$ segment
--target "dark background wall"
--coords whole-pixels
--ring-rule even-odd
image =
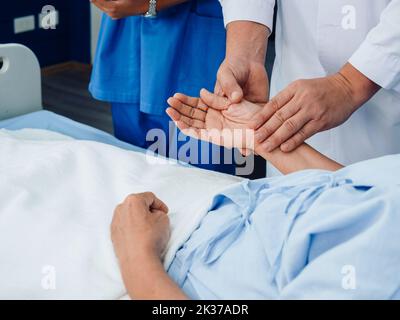
[[[35,52],[42,67],[48,66],[64,62],[73,60],[85,63],[90,63],[90,9],[89,0],[20,0],[6,1],[2,0],[0,14],[0,43],[20,43],[25,45]],[[44,5],[53,5],[59,12],[59,24],[55,30],[48,30],[40,29],[38,25],[38,15]],[[36,30],[18,34],[14,34],[14,19],[22,16],[35,15]]]

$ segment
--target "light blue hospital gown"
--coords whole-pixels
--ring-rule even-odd
[[[287,176],[255,181],[246,181],[215,197],[211,209],[198,228],[176,255],[169,269],[169,274],[191,298],[200,299],[399,299],[400,292],[400,154],[355,164],[334,173],[312,170],[304,171]]]

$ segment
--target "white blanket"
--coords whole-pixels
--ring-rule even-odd
[[[94,142],[71,140],[56,134],[39,130],[30,130],[12,134],[2,129],[0,133],[0,299],[118,299],[126,294],[120,275],[118,264],[112,246],[109,230],[115,206],[132,193],[151,191],[169,205],[172,230],[172,235],[165,258],[166,268],[172,260],[177,249],[185,242],[204,216],[213,196],[225,188],[241,180],[234,177],[181,166],[168,161]]]

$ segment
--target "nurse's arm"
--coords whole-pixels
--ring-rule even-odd
[[[230,148],[235,148],[253,150],[272,164],[283,174],[287,174],[301,170],[310,169],[319,169],[333,171],[338,170],[344,166],[323,155],[314,149],[307,145],[303,144],[291,152],[286,153],[278,149],[268,152],[258,144],[255,143],[254,130],[254,125],[259,113],[262,113],[265,106],[251,103],[244,100],[241,103],[229,105],[228,98],[220,97],[203,89],[201,93],[201,98],[194,98],[179,94],[175,95],[167,101],[171,107],[166,110],[168,114],[182,132],[192,137]],[[223,106],[219,110],[208,107],[210,105],[218,105]]]
[[[89,0],[102,11],[114,19],[120,19],[125,17],[145,14],[149,8],[149,0],[115,0],[111,1],[107,0]],[[157,0],[157,12],[168,8],[189,1],[187,0]]]

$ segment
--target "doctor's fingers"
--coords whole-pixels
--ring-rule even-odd
[[[169,100],[168,98],[168,103],[172,108],[174,110],[180,114],[185,120],[192,119],[192,122],[188,122],[189,126],[193,121],[193,123],[197,123],[198,121],[203,122],[205,121],[206,115],[207,113],[196,107],[191,107],[185,104],[174,98],[170,98]]]
[[[223,93],[228,97],[231,103],[239,103],[243,98],[243,91],[239,83],[239,82],[231,68],[225,65],[220,67],[217,76],[217,81],[218,81]]]
[[[218,95],[219,96],[224,96],[224,94],[222,90],[222,88],[218,80],[217,79],[214,89],[214,94]]]
[[[185,135],[196,139],[200,139],[201,133],[202,130],[204,130],[205,129],[200,129],[194,128],[189,126],[185,123],[181,121],[176,121],[175,123],[178,129]]]
[[[311,120],[292,137],[280,146],[281,151],[286,152],[290,152],[294,150],[298,147],[309,138],[311,137],[322,130],[322,126],[319,122],[315,120]]]
[[[271,110],[263,111],[263,115],[260,117],[266,116],[267,112],[271,113],[273,109],[274,111],[270,117],[263,125],[256,130],[255,137],[255,142],[260,143],[266,140],[278,130],[281,126],[285,125],[288,129],[293,130],[292,121],[289,121],[289,119],[299,112],[300,108],[298,103],[292,99],[289,103],[279,109],[276,101],[274,104],[275,106],[268,108]],[[291,133],[294,134],[295,132]]]
[[[212,93],[205,89],[200,90],[200,96],[202,100],[208,106],[214,109],[220,110],[224,110],[228,108],[231,104],[231,102],[228,98],[218,94]]]
[[[312,116],[306,111],[302,110],[297,113],[292,117],[282,123],[282,124],[266,141],[261,144],[262,148],[267,152],[273,151],[275,149],[295,135],[302,129],[308,122],[312,120]]]
[[[276,112],[284,107],[289,104],[293,98],[295,94],[291,87],[289,87],[279,93],[274,97],[266,104],[264,106],[260,112],[256,117],[252,124],[253,129],[258,129],[268,121]],[[268,136],[266,135],[262,140],[263,140]],[[268,133],[271,134],[273,133]]]
[[[173,98],[178,100],[183,104],[190,107],[206,112],[208,111],[208,107],[200,98],[192,97],[180,93],[176,93]]]

